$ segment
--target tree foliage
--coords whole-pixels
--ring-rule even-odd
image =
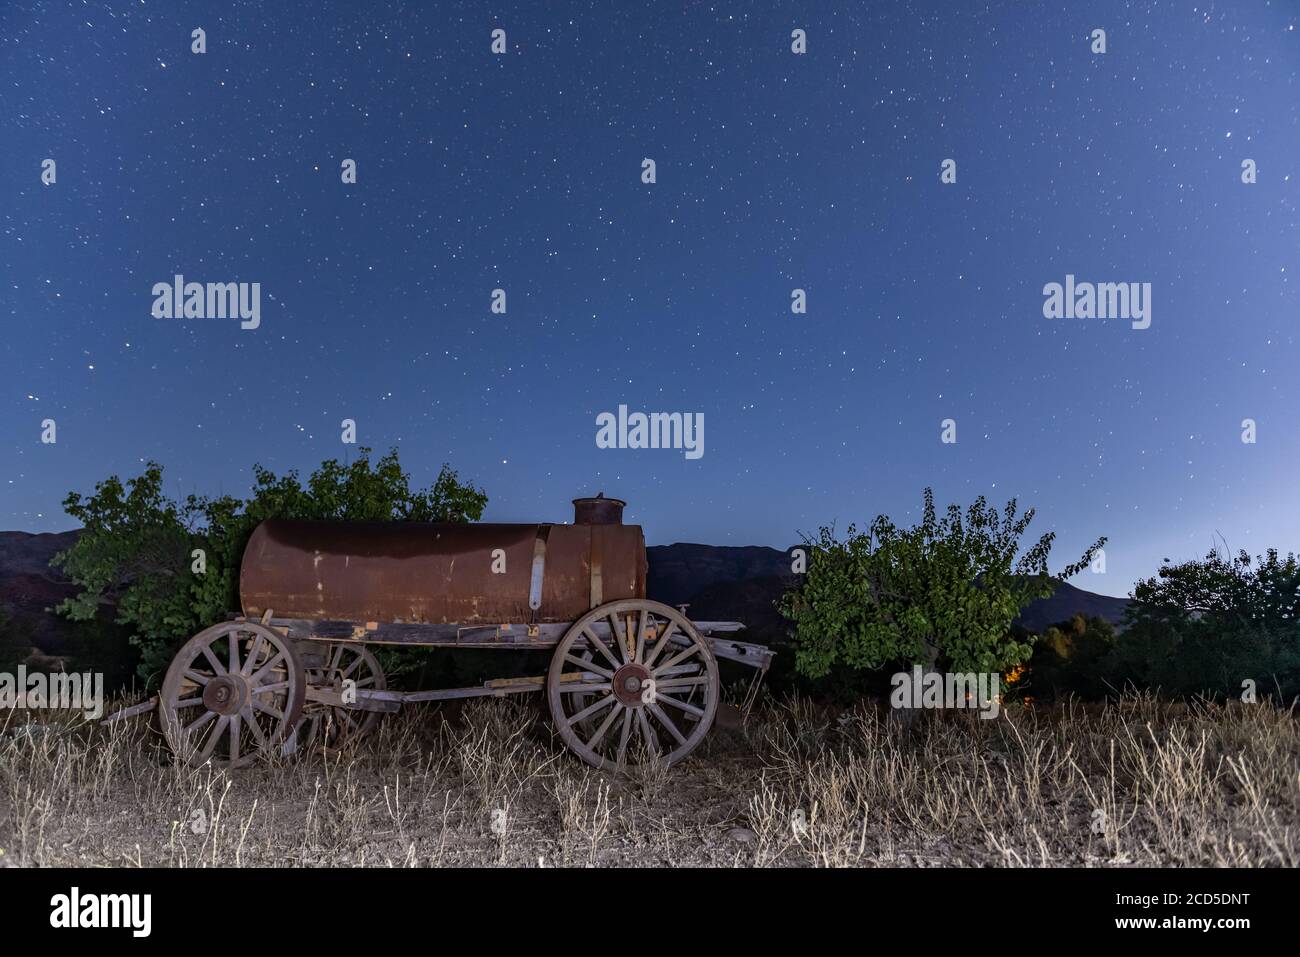
[[[797,669],[810,677],[822,677],[841,664],[855,669],[878,669],[889,663],[921,664],[933,668],[942,659],[952,671],[999,672],[1028,658],[1032,647],[1011,633],[1012,621],[1031,600],[1050,596],[1056,586],[1047,564],[1055,533],[1047,533],[1021,555],[1020,540],[1035,515],[1032,509],[1019,516],[1014,498],[1000,512],[981,496],[964,512],[954,504],[939,518],[931,489],[925,489],[923,519],[911,528],[898,527],[885,515],[878,516],[865,533],[851,526],[842,541],[830,527],[821,528],[817,540],[808,540],[808,571],[782,599],[781,612],[793,622]],[[1085,567],[1106,539],[1099,539],[1082,557],[1055,577],[1066,579]]]
[[[64,510],[85,527],[77,543],[52,559],[81,589],[56,610],[73,620],[92,619],[101,603],[115,605],[117,621],[132,630],[131,642],[141,649],[140,675],[150,686],[159,680],[177,643],[239,608],[239,565],[247,540],[259,523],[273,517],[320,520],[465,522],[480,519],[488,497],[478,488],[460,481],[456,472],[444,465],[431,488],[413,490],[395,449],[373,462],[365,447],[351,464],[327,459],[303,483],[295,470],[280,476],[257,465],[250,498],[190,496],[176,502],[163,491],[163,467],[150,461],[142,474],[124,482],[114,475],[96,485],[94,495],[68,494]],[[196,571],[195,550],[203,550],[203,571]]]
[[[1240,696],[1245,680],[1254,681],[1260,695],[1280,692],[1285,699],[1300,694],[1300,566],[1294,553],[1282,558],[1274,548],[1255,558],[1243,551],[1234,556],[1212,547],[1204,558],[1177,564],[1165,562],[1156,575],[1136,584],[1111,666],[1117,680],[1183,695],[1207,693]]]

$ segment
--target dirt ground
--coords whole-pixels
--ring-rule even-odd
[[[475,700],[461,708],[411,707],[341,754],[274,758],[242,771],[183,767],[171,759],[148,715],[101,728],[49,713],[10,712],[0,724],[0,866],[793,866],[1300,866],[1300,727],[1294,714],[1266,705],[1178,705],[1137,697],[1104,706],[1007,707],[1000,719],[984,721],[969,713],[934,714],[905,731],[870,704],[846,713],[817,708],[805,700],[763,701],[743,727],[717,727],[690,759],[673,769],[644,768],[617,775],[592,771],[563,749],[534,702]]]

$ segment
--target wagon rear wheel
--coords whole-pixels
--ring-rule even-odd
[[[260,754],[277,751],[297,720],[305,699],[305,672],[290,640],[257,622],[232,622],[215,625],[190,639],[175,655],[164,679],[159,698],[159,711],[164,733],[174,753],[194,767],[208,762],[231,767],[243,767],[257,759]]]
[[[593,767],[610,769],[652,759],[672,766],[694,750],[712,726],[719,698],[718,668],[712,650],[683,614],[665,605],[644,599],[629,599],[601,605],[574,623],[556,648],[547,679],[548,704],[557,730],[567,746]]]
[[[297,741],[300,748],[320,748],[328,752],[338,751],[347,743],[358,739],[372,731],[381,718],[382,713],[317,702],[307,702],[298,723]],[[386,691],[386,678],[377,657],[365,646],[357,644],[335,644],[324,647],[319,667],[306,667],[307,685],[343,694],[346,681],[352,681],[356,690]]]

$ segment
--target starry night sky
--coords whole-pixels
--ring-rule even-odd
[[[66,492],[161,461],[172,493],[246,493],[255,461],[278,472],[357,454],[339,441],[343,418],[356,419],[359,445],[399,452],[420,486],[446,462],[490,493],[487,521],[570,521],[569,498],[598,491],[624,498],[651,542],[790,545],[822,523],[916,518],[926,484],[942,502],[1015,497],[1039,510],[1031,534],[1056,529],[1055,569],[1107,534],[1107,575],[1081,574],[1078,586],[1119,595],[1166,558],[1191,559],[1222,534],[1233,549],[1300,546],[1300,399],[1296,330],[1300,315],[1300,3],[744,3],[130,3],[0,4],[0,527],[42,532],[72,527],[59,505]],[[1043,318],[1043,286],[1070,273],[1082,280],[1152,282],[1152,324]],[[153,319],[151,287],[179,273],[196,282],[261,282],[261,328],[245,332],[234,319]],[[705,452],[597,449],[595,417],[624,403],[632,410],[704,413]],[[493,28],[507,30],[507,55],[489,52]],[[57,420],[58,444],[40,443],[42,419]],[[791,29],[807,30],[808,54],[791,53]],[[808,314],[791,314],[793,288],[807,289]],[[357,184],[339,181],[344,157],[358,161]],[[194,27],[207,30],[207,54],[189,52]],[[942,419],[957,420],[957,444],[940,443]],[[957,160],[957,184],[939,182],[944,158]],[[57,184],[41,185],[44,158],[57,160]],[[1242,159],[1257,161],[1258,183],[1241,183]],[[507,315],[488,309],[496,287],[507,291]],[[641,183],[643,158],[656,160],[658,183]],[[1105,28],[1108,52],[1093,54],[1089,34]],[[1240,441],[1246,417],[1258,421],[1258,443]]]

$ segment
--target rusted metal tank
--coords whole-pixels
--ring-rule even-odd
[[[241,602],[245,616],[261,615],[269,607],[276,617],[361,622],[490,624],[573,621],[604,601],[645,597],[647,563],[642,528],[621,524],[622,501],[600,498],[575,500],[576,524],[495,524],[351,523],[268,520],[257,527],[244,551],[240,579]]]

